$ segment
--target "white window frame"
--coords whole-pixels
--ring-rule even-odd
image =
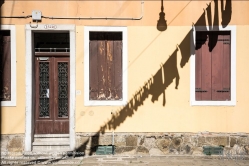
[[[14,25],[1,25],[1,30],[10,30],[11,46],[11,100],[9,101],[1,101],[1,106],[7,107],[10,106],[16,106],[16,30]]]
[[[195,96],[195,53],[194,55],[190,57],[190,101],[190,105],[193,106],[235,106],[236,104],[236,26],[228,26],[224,28],[221,26],[219,26],[219,31],[230,31],[231,33],[231,45],[230,43],[231,51],[231,100],[229,101],[196,101]],[[195,39],[196,31],[200,31],[206,29],[208,29],[208,27],[200,26],[201,27],[196,27],[193,31],[193,36],[192,40],[194,40],[194,44],[196,42]],[[195,48],[190,48],[194,51],[192,52],[195,52]],[[216,29],[218,28],[214,28],[212,29]]]
[[[84,29],[84,79],[84,85],[85,83],[84,90],[84,105],[87,106],[109,106],[107,105],[114,106],[119,106],[127,104],[127,66],[128,68],[127,61],[127,49],[128,51],[127,42],[127,27],[118,27],[98,26],[85,26]],[[92,32],[122,32],[122,44],[123,42],[122,51],[122,100],[114,100],[110,101],[106,100],[89,100],[89,33]]]

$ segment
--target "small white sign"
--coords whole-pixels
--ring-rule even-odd
[[[56,25],[50,24],[46,24],[48,25],[44,25],[44,29],[56,29],[58,27]]]
[[[49,98],[49,89],[47,89],[46,97]]]

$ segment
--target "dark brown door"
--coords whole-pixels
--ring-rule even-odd
[[[69,134],[69,72],[69,57],[36,57],[35,60],[35,90],[36,88],[35,97],[36,102],[35,107],[35,134]]]

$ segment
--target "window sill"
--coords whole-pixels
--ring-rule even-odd
[[[127,104],[127,102],[122,100],[114,101],[108,101],[104,100],[106,101],[93,100],[89,101],[91,100],[87,100],[86,102],[85,100],[85,106],[123,106]]]
[[[191,101],[190,105],[193,106],[234,106],[236,105],[236,101]]]
[[[7,107],[10,106],[11,107],[16,106],[16,101],[12,100],[10,101],[1,101],[1,106]]]

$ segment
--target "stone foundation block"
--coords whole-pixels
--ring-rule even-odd
[[[237,145],[237,138],[235,137],[230,137],[230,147],[233,147],[236,143]]]
[[[169,151],[169,147],[170,149],[171,142],[170,138],[166,138],[164,139],[157,139],[156,142],[157,147],[164,153],[168,153]]]
[[[112,143],[112,136],[110,135],[106,136],[101,136],[100,135],[98,144],[101,145],[111,145]]]
[[[203,148],[201,147],[196,147],[198,148],[194,148],[193,151],[192,155],[197,156],[203,155]]]
[[[12,138],[11,137],[7,145],[7,148],[8,152],[23,152],[24,148],[24,138],[20,136],[16,136]]]
[[[90,149],[91,147],[91,137],[76,137],[76,147],[77,151],[85,151],[86,149]]]
[[[115,135],[114,139],[114,143],[116,147],[120,147],[121,145],[121,147],[126,145],[126,139],[124,135]]]
[[[180,145],[181,145],[183,141],[181,137],[175,137],[177,138],[173,138],[172,143],[172,145],[176,148],[180,147]]]
[[[148,149],[150,149],[156,147],[156,143],[155,145],[156,141],[156,138],[154,137],[148,137],[144,139],[144,143],[142,145]]]
[[[7,149],[8,143],[10,140],[9,136],[5,135],[1,135],[1,152],[6,152],[9,150]]]
[[[245,151],[249,156],[249,145],[245,145],[247,146],[244,146]]]
[[[149,150],[149,154],[152,155],[164,155],[164,154],[160,149],[156,148],[152,148]]]
[[[206,144],[206,140],[204,136],[200,136],[196,138],[197,142],[197,147],[200,147]]]
[[[242,136],[237,139],[237,144],[240,145],[249,145],[249,137],[246,137]]]
[[[137,146],[137,136],[130,136],[132,135],[126,137],[126,146]]]
[[[142,146],[138,146],[137,149],[136,153],[141,155],[145,155],[149,154],[149,151],[146,147]]]
[[[229,137],[223,136],[217,137],[213,136],[215,137],[206,137],[206,143],[210,144],[208,145],[221,146],[229,146]]]
[[[127,147],[116,147],[115,152],[115,154],[130,155],[135,155],[136,151],[136,147],[131,147],[125,146]]]
[[[190,155],[193,153],[193,149],[192,145],[188,144],[186,144],[181,147],[180,154],[184,154],[183,155],[185,154]]]

